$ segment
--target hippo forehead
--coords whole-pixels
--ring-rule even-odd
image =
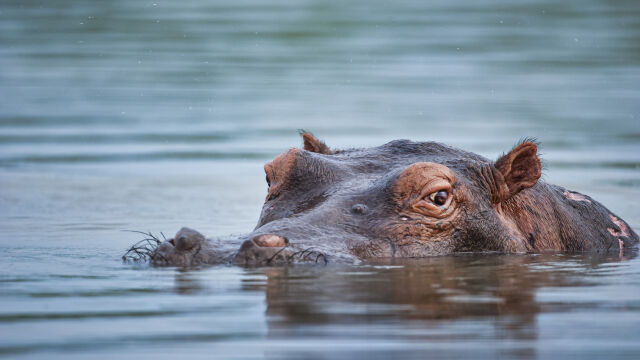
[[[342,182],[357,179],[361,181],[368,179],[373,180],[386,175],[398,174],[412,164],[419,162],[429,162],[442,164],[457,172],[463,171],[472,167],[490,163],[487,159],[479,155],[461,150],[437,142],[415,142],[407,140],[396,140],[380,146],[371,148],[340,150],[330,155],[320,154],[297,149],[292,149],[281,155],[266,166],[279,171],[282,177],[291,177],[304,178],[310,175],[309,182],[319,185],[323,182],[328,183]]]
[[[337,152],[334,156],[337,159],[343,159],[348,160],[356,164],[363,161],[369,161],[374,164],[378,164],[377,170],[382,171],[388,170],[392,168],[405,167],[417,162],[423,162],[427,161],[446,165],[449,164],[455,168],[458,164],[464,166],[471,162],[477,162],[488,163],[488,160],[476,154],[468,152],[435,142],[415,142],[408,140],[396,140],[377,147],[362,149],[356,149]]]

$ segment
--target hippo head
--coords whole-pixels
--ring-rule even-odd
[[[155,253],[156,264],[189,265],[230,261],[241,264],[278,264],[292,262],[322,262],[362,259],[377,257],[419,257],[471,251],[525,251],[513,238],[512,223],[499,208],[509,205],[509,200],[522,190],[534,186],[540,176],[541,167],[536,144],[524,141],[494,163],[478,155],[433,142],[394,141],[375,148],[334,151],[308,133],[303,133],[304,149],[292,148],[264,166],[268,191],[257,226],[250,234],[232,239],[206,239],[196,231],[184,228],[174,238],[160,245]]]

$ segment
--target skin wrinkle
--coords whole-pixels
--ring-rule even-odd
[[[168,242],[161,243],[151,258],[152,264],[180,266],[232,262],[242,265],[279,265],[289,263],[353,262],[362,259],[382,257],[419,257],[444,255],[459,252],[495,252],[512,253],[558,251],[583,251],[628,248],[638,242],[638,237],[628,225],[595,200],[582,195],[539,180],[540,168],[535,144],[524,142],[494,162],[478,155],[433,142],[415,142],[400,139],[375,148],[340,150],[328,154],[316,152],[315,141],[307,136],[304,149],[289,149],[264,167],[271,184],[257,226],[250,234],[209,240],[194,230],[180,242],[191,244],[191,250],[182,250]],[[448,197],[442,206],[435,205],[428,195],[439,190],[447,190]],[[249,241],[264,235],[264,243]],[[282,238],[289,240],[280,248]]]
[[[509,189],[506,183],[502,174],[492,165],[488,165],[483,167],[486,171],[486,176],[490,179],[489,184],[492,186],[488,189],[491,196],[493,205],[505,200],[509,198]]]

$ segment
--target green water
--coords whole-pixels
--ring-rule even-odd
[[[640,351],[640,261],[635,250],[609,257],[572,255],[450,257],[341,267],[161,269],[123,265],[119,256],[140,237],[120,230],[132,229],[172,234],[185,224],[211,236],[248,232],[255,226],[266,190],[262,165],[286,149],[302,144],[296,129],[308,129],[335,148],[375,146],[397,138],[440,141],[494,158],[525,136],[541,141],[545,181],[590,194],[640,231],[640,2],[634,1],[393,1],[125,1],[3,0],[0,9],[0,358],[315,358],[450,358],[471,357],[532,358],[635,358]]]

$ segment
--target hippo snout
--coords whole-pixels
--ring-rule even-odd
[[[215,239],[207,238],[196,230],[185,227],[179,230],[173,238],[161,242],[149,255],[150,263],[155,266],[197,266],[203,264],[218,264],[227,263],[232,261],[239,265],[252,266],[258,266],[281,265],[291,263],[307,262],[316,263],[327,263],[326,255],[315,250],[311,247],[302,248],[290,243],[287,237],[270,233],[244,236],[234,240],[228,239]]]

